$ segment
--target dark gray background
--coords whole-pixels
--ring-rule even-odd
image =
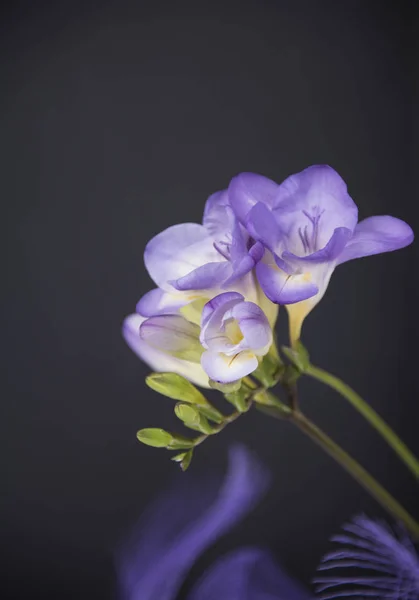
[[[2,66],[1,135],[2,156],[1,197],[7,218],[8,268],[2,303],[5,391],[2,395],[3,458],[1,568],[6,598],[112,598],[114,585],[112,551],[150,500],[164,487],[175,469],[165,452],[140,446],[135,437],[137,428],[156,425],[174,427],[171,403],[148,390],[142,382],[148,370],[125,345],[120,334],[121,321],[151,284],[141,259],[148,238],[173,223],[200,220],[206,197],[243,169],[260,172],[278,181],[313,163],[329,163],[342,174],[363,216],[390,213],[417,227],[418,207],[413,182],[414,2],[330,1],[120,2],[15,2],[3,13],[0,38]],[[416,350],[418,330],[417,245],[402,251],[349,263],[336,270],[326,296],[306,322],[303,336],[315,362],[346,379],[387,419],[417,453],[419,405]],[[200,448],[192,468],[203,471],[209,464],[223,465],[230,442],[246,442],[274,472],[274,487],[255,513],[201,560],[196,571],[223,550],[243,543],[258,542],[268,545],[288,571],[308,583],[331,534],[355,512],[384,515],[373,500],[296,430],[252,413]],[[342,399],[317,384],[305,381],[301,391],[307,412],[371,470],[419,518],[416,484],[389,450]]]

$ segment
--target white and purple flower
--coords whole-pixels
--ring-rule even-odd
[[[124,321],[124,335],[127,342],[136,353],[155,370],[175,372],[204,387],[208,387],[210,379],[223,383],[228,383],[238,380],[254,371],[258,367],[259,359],[267,353],[272,343],[272,330],[267,318],[258,305],[247,301],[238,292],[226,292],[215,297],[203,307],[200,324],[194,323],[194,313],[190,306],[184,313],[155,315],[147,319],[138,315],[132,315]]]
[[[292,337],[298,339],[304,318],[323,296],[335,267],[350,260],[374,254],[396,250],[413,242],[413,231],[405,222],[390,216],[370,217],[358,223],[358,209],[348,193],[346,184],[336,171],[325,165],[316,165],[289,177],[280,185],[262,176],[250,173],[243,173],[232,179],[228,189],[229,201],[237,217],[255,242],[261,242],[267,251],[262,260],[255,265],[258,280],[264,292],[272,302],[287,305],[290,316]]]
[[[238,380],[254,371],[258,366],[258,360],[268,352],[273,340],[272,331],[267,318],[259,306],[251,302],[245,301],[242,295],[234,292],[227,292],[219,295],[205,305],[203,311],[200,338],[202,346],[206,349],[201,358],[201,363],[204,369],[211,379],[221,383],[227,383]]]

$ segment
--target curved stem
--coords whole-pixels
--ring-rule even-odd
[[[352,404],[377,431],[395,452],[417,478],[419,478],[419,461],[399,437],[381,417],[373,410],[369,404],[362,399],[359,395],[340,379],[319,368],[309,365],[304,373],[318,380],[339,392],[345,398]]]
[[[403,523],[415,540],[419,540],[419,524],[378,481],[377,481],[354,459],[317,426],[302,413],[298,410],[296,411],[291,411],[285,418],[298,427],[301,431],[307,435],[336,461],[340,465],[373,497],[377,500],[379,504],[393,516],[398,521]],[[268,407],[270,412],[262,411],[281,420],[284,420],[284,414],[273,407]],[[260,409],[264,409],[267,407],[256,407]]]
[[[299,429],[305,433],[331,456],[369,492],[381,505],[385,509],[397,520],[403,522],[414,538],[419,539],[419,523],[415,521],[405,509],[381,485],[356,461],[319,428],[299,411],[292,414],[291,420]]]

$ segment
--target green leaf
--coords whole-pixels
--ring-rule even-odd
[[[310,360],[308,351],[300,341],[297,341],[294,348],[284,346],[281,348],[286,357],[294,364],[301,373],[303,373],[307,370],[310,365]]]
[[[144,444],[154,447],[162,448],[162,447],[166,448],[170,445],[173,440],[173,436],[165,430],[157,428],[146,428],[148,429],[143,429],[137,432],[137,436],[138,440]]]
[[[198,404],[202,405],[209,404],[201,392],[189,381],[180,375],[173,373],[153,373],[146,377],[146,384],[152,389],[164,395],[173,399],[192,404]]]
[[[213,427],[209,423],[205,416],[201,414],[198,407],[192,405],[184,404],[179,403],[175,407],[175,413],[178,418],[183,421],[186,426],[199,431],[206,434],[210,434],[214,433]]]
[[[193,456],[193,449],[192,449],[187,452],[183,453],[181,453],[173,457],[172,456],[172,460],[179,463],[182,470],[182,471],[186,471],[190,464]]]

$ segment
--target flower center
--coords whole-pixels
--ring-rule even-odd
[[[321,217],[325,211],[325,209],[321,210],[318,206],[311,207],[311,212],[305,211],[307,210],[302,211],[305,217],[308,219],[309,223],[303,227],[299,227],[298,231],[305,255],[313,253],[317,251],[318,240],[319,224]]]
[[[244,337],[238,323],[235,319],[232,318],[225,322],[225,333],[231,343],[235,345],[241,342]]]

